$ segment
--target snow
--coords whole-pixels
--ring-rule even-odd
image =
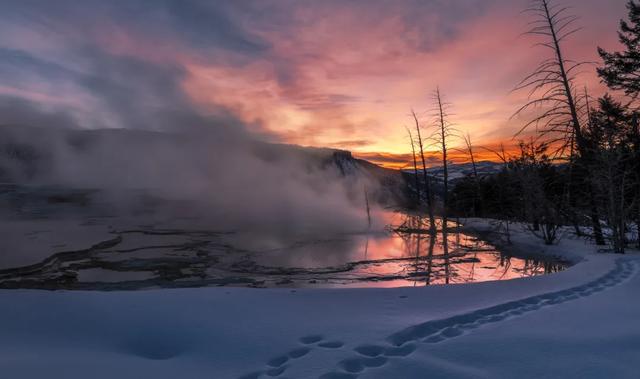
[[[17,290],[0,291],[0,377],[7,378],[269,378],[543,378],[637,378],[640,367],[640,305],[636,298],[640,287],[640,261],[635,253],[624,256],[599,254],[589,242],[566,235],[557,246],[546,246],[521,227],[513,225],[512,240],[516,249],[525,249],[528,253],[560,255],[578,264],[557,274],[516,280],[459,285],[381,289],[271,289],[225,288],[172,289],[124,292],[48,291]],[[466,227],[485,231],[491,224],[484,220],[468,220]]]

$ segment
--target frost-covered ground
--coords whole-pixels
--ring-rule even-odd
[[[515,248],[529,253],[562,255],[579,263],[568,270],[556,274],[518,280],[460,285],[386,289],[277,289],[211,288],[117,292],[57,292],[18,290],[0,291],[0,377],[5,378],[282,378],[543,378],[637,378],[640,371],[640,256],[599,254],[589,242],[567,236],[557,246],[545,247],[524,230],[514,229],[512,238]],[[475,219],[466,226],[486,230],[487,223]]]

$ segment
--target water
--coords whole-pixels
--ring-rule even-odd
[[[462,233],[455,222],[449,222],[449,255],[444,255],[442,236],[439,232],[435,238],[425,230],[425,225],[403,232],[401,227],[408,222],[415,225],[426,222],[417,217],[399,213],[388,213],[387,217],[389,222],[388,232],[344,235],[333,239],[300,241],[285,247],[252,253],[242,273],[251,275],[260,281],[259,286],[340,287],[392,287],[452,284],[514,279],[547,274],[560,271],[566,267],[565,263],[552,259],[535,259],[510,256],[499,251],[492,245],[471,235]],[[256,244],[255,238],[250,244]]]
[[[0,288],[97,289],[102,290],[165,287],[236,286],[263,287],[322,287],[326,288],[418,286],[504,280],[547,274],[565,269],[564,263],[551,259],[528,259],[506,255],[488,243],[461,231],[455,223],[449,223],[449,254],[444,254],[441,233],[434,237],[425,232],[425,220],[402,213],[385,212],[381,216],[387,228],[357,233],[320,235],[316,233],[290,235],[241,231],[211,231],[203,220],[169,218],[171,222],[158,222],[146,211],[132,219],[104,212],[105,207],[86,206],[84,194],[69,195],[56,193],[52,202],[50,191],[46,192],[46,202],[41,195],[11,190],[6,191],[16,210],[0,217],[1,228],[11,231],[11,236],[0,241],[0,249],[6,253],[0,258]]]

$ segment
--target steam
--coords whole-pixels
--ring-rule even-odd
[[[176,217],[191,215],[221,229],[267,231],[278,234],[315,233],[320,234],[362,231],[367,225],[363,187],[374,188],[374,184],[361,173],[344,176],[331,161],[333,150],[307,149],[261,142],[241,131],[222,127],[204,128],[187,128],[180,132],[150,132],[127,130],[108,130],[84,131],[59,128],[0,127],[0,139],[4,151],[0,159],[0,174],[13,181],[35,185],[53,185],[68,188],[100,189],[122,213],[136,201],[129,195],[135,191],[142,191],[169,202],[182,205],[171,214]]]

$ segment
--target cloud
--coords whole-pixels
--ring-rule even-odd
[[[455,106],[455,122],[478,137],[478,143],[512,135],[523,121],[508,119],[526,95],[508,93],[515,83],[532,68],[544,52],[531,48],[533,41],[517,37],[526,27],[527,20],[518,13],[527,1],[489,0],[364,0],[311,2],[288,0],[210,1],[200,0],[60,1],[26,0],[0,3],[0,93],[21,97],[25,101],[46,102],[37,106],[62,112],[62,106],[79,127],[90,128],[117,127],[155,129],[176,127],[187,122],[222,124],[290,143],[337,146],[341,141],[372,141],[365,149],[398,153],[406,151],[403,126],[409,109],[429,110],[429,92],[439,84]],[[587,28],[567,44],[567,55],[576,59],[597,60],[595,46],[615,47],[617,20],[625,15],[624,0],[606,2],[569,0]],[[602,91],[594,74],[589,72],[583,79],[597,95]],[[363,152],[364,145],[353,146]]]

